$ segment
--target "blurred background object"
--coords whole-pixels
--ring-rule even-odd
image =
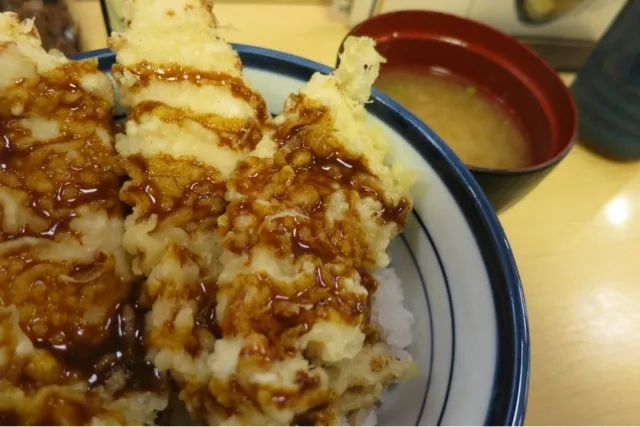
[[[553,21],[570,12],[580,6],[583,6],[589,3],[589,0],[516,0],[516,4],[519,18],[524,22],[537,25],[545,24]]]
[[[31,18],[35,18],[35,25],[39,32],[42,39],[43,47],[48,50],[53,49],[57,49],[67,55],[78,53],[78,42],[76,25],[74,23],[65,0],[0,0],[1,11],[12,11],[18,14],[22,19]]]
[[[626,5],[601,39],[578,74],[572,86],[572,91],[579,110],[580,122],[580,134],[585,143],[610,156],[623,159],[640,159],[640,0],[629,0]]]
[[[348,15],[353,0],[247,0],[214,0],[214,6],[219,10],[220,5],[242,5],[246,8],[251,8],[255,11],[266,6],[273,6],[276,8],[286,6],[324,6],[329,6],[339,14]],[[123,8],[124,0],[74,0],[77,1],[99,1],[104,16],[106,28],[109,33],[113,31],[119,32],[124,29],[124,17]]]
[[[105,24],[107,25],[107,29],[109,33],[114,32],[121,32],[125,27],[124,23],[123,0],[100,0],[103,13],[105,17]]]
[[[600,37],[625,3],[625,0],[351,0],[351,6],[349,10],[349,21],[352,27],[372,16],[393,11],[417,9],[445,12],[481,22],[515,37],[532,48],[559,71],[577,71],[583,64]]]

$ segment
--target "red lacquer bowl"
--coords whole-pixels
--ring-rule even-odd
[[[395,67],[428,68],[437,67],[472,83],[501,102],[514,115],[534,153],[534,161],[530,166],[520,169],[490,169],[468,166],[497,211],[503,211],[524,197],[566,156],[575,142],[577,126],[577,114],[571,93],[553,69],[533,51],[512,37],[483,24],[453,15],[429,11],[401,11],[374,16],[353,28],[349,35],[368,36],[376,40],[378,50],[387,60],[380,73]]]

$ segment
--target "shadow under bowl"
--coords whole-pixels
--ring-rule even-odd
[[[437,68],[473,84],[503,105],[513,117],[531,148],[534,161],[527,167],[519,169],[488,169],[467,165],[497,212],[504,211],[527,195],[566,155],[574,144],[577,128],[577,113],[571,93],[553,69],[533,51],[512,37],[483,24],[449,14],[429,11],[401,11],[379,15],[363,22],[352,29],[348,36],[368,36],[377,41],[377,49],[388,61],[381,67],[381,74],[398,67],[427,70]]]

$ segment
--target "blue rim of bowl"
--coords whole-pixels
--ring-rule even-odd
[[[524,423],[528,396],[530,368],[530,344],[527,312],[522,285],[510,245],[495,212],[475,179],[455,153],[423,122],[395,101],[377,90],[373,90],[371,103],[367,104],[367,110],[398,132],[423,156],[439,175],[454,198],[470,226],[482,255],[491,285],[497,317],[498,337],[498,357],[490,405],[485,420],[485,425],[520,425]],[[328,73],[332,71],[331,67],[287,53],[248,45],[232,44],[241,57],[251,57],[252,66],[264,69],[276,69],[283,74],[306,80],[315,72]],[[107,48],[73,55],[71,59],[80,60],[92,58],[97,59],[101,69],[110,67],[115,54]]]

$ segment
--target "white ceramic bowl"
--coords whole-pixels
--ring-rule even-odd
[[[463,164],[427,126],[390,98],[376,92],[368,108],[370,119],[383,126],[391,145],[391,157],[399,158],[407,165],[422,171],[426,186],[417,186],[415,194],[415,209],[403,233],[390,246],[392,265],[403,281],[406,305],[415,314],[414,341],[409,350],[420,365],[423,375],[394,388],[379,410],[377,423],[385,425],[519,425],[523,423],[527,398],[529,370],[529,339],[525,304],[519,276],[506,238],[494,212],[477,184]],[[272,114],[280,111],[286,97],[304,84],[315,71],[330,72],[330,68],[304,59],[276,51],[235,44],[240,54],[247,77],[263,95]],[[113,52],[102,50],[79,55],[75,58],[98,57],[101,69],[108,72],[114,60]],[[119,119],[125,115],[122,111],[117,111]]]

